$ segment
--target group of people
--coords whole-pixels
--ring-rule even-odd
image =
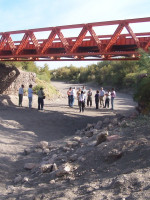
[[[87,106],[92,106],[92,90],[91,88],[87,91],[84,85],[81,89],[80,87],[78,91],[77,92],[75,86],[73,89],[71,86],[67,92],[68,98],[68,105],[71,107],[73,107],[75,99],[77,96],[78,104],[80,112],[84,112],[85,106],[87,100]],[[110,107],[110,101],[111,103],[111,108],[113,111],[114,107],[114,100],[116,96],[116,93],[113,87],[112,90],[104,91],[103,87],[101,87],[100,90],[97,90],[95,96],[95,101],[96,109],[99,109],[99,107],[108,108]]]
[[[109,108],[110,104],[111,101],[111,108],[113,111],[114,107],[114,100],[116,96],[116,93],[113,87],[112,90],[109,90],[105,91],[104,92],[103,87],[101,87],[99,92],[99,90],[96,91],[95,98],[96,109],[99,109],[99,104],[100,106],[100,107],[107,108]]]
[[[87,91],[85,87],[84,85],[83,87],[78,89],[78,91],[76,91],[76,87],[70,87],[68,91],[67,90],[68,100],[68,105],[73,108],[76,97],[78,101],[79,110],[80,112],[84,112],[85,106],[87,102],[87,106],[93,107],[92,106],[92,90],[91,88]],[[96,109],[99,109],[99,107],[108,108],[109,108],[111,101],[111,108],[113,111],[114,107],[114,100],[116,96],[116,93],[113,87],[112,90],[104,91],[103,87],[101,87],[100,90],[97,90],[95,96],[95,101]],[[38,97],[38,110],[43,110],[44,104],[45,95],[42,86],[37,93]],[[32,108],[32,104],[33,92],[32,86],[30,83],[28,90],[28,96],[29,104],[29,108]],[[20,89],[19,87],[19,106],[22,106],[24,91],[24,85],[21,85]]]
[[[42,87],[41,87],[38,92],[37,94],[38,96],[38,110],[43,110],[44,104],[45,95]],[[32,84],[30,84],[28,90],[28,96],[29,104],[29,108],[33,108],[32,107],[33,93]],[[23,107],[22,106],[24,91],[24,85],[20,85],[22,86],[19,88],[18,96],[19,94],[19,107]]]

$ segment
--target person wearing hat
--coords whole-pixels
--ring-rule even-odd
[[[45,95],[43,91],[43,90],[42,86],[38,92],[38,110],[43,110],[44,103]]]

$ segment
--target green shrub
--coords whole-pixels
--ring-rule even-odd
[[[39,84],[33,87],[33,93],[36,94],[37,94],[40,89],[42,86],[43,85],[39,85]]]
[[[137,90],[134,96],[134,98],[138,103],[138,107],[140,111],[144,114],[148,114],[150,111],[150,77],[147,77],[139,79],[137,87]]]
[[[50,77],[45,73],[41,73],[43,74],[37,74],[37,77],[41,80],[45,80],[43,81],[49,82],[50,81]]]

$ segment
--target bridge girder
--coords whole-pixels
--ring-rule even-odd
[[[26,30],[4,32],[0,32],[1,37],[0,40],[0,60],[3,61],[64,61],[73,60],[77,61],[84,60],[133,60],[139,59],[140,56],[137,50],[140,48],[147,51],[150,46],[150,32],[142,33],[134,33],[131,27],[131,24],[139,23],[148,22],[150,23],[150,17],[146,17],[148,18],[144,18],[121,20],[111,21],[91,23],[85,24],[79,24],[53,27],[41,28]],[[95,27],[111,26],[109,25],[117,25],[117,27],[113,34],[109,35],[102,35],[96,34]],[[62,30],[72,30],[76,33],[76,29],[81,29],[80,33],[75,37],[65,37]],[[37,38],[36,34],[41,33],[39,34],[46,32],[44,31],[48,32],[48,37],[45,39]],[[16,41],[12,39],[12,34],[14,38],[21,34],[24,35],[20,41]],[[127,31],[127,34],[122,34],[122,31],[125,27]],[[87,33],[89,34],[87,37]]]

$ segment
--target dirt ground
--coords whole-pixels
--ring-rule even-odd
[[[79,109],[77,105],[77,100],[75,100],[75,104],[73,108],[68,107],[67,102],[67,96],[66,94],[69,87],[72,86],[80,87],[81,85],[68,84],[60,82],[51,82],[59,91],[61,93],[61,97],[51,100],[45,99],[44,111],[37,111],[37,96],[34,96],[33,101],[33,108],[31,109],[28,108],[28,100],[27,96],[24,96],[23,103],[23,107],[18,107],[18,96],[8,95],[10,96],[2,95],[0,97],[0,180],[0,194],[1,200],[7,198],[3,198],[8,194],[8,189],[9,185],[12,181],[17,173],[22,167],[22,162],[21,160],[18,162],[23,151],[27,148],[32,146],[36,143],[43,140],[50,142],[57,146],[59,144],[64,140],[69,137],[75,134],[76,130],[84,128],[88,123],[92,123],[96,122],[105,116],[113,116],[117,113],[122,113],[127,114],[135,109],[136,103],[132,99],[130,95],[117,92],[117,96],[115,100],[115,110],[113,111],[109,109],[102,109],[96,110],[94,100],[95,90],[100,88],[93,88],[93,105],[90,109],[86,107],[84,113],[79,113]],[[86,87],[88,90],[91,86],[86,85]],[[17,199],[16,197],[11,199]]]

